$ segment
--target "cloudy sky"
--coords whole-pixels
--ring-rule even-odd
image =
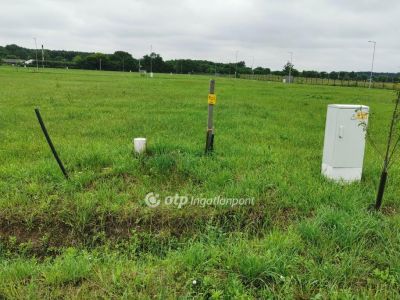
[[[280,70],[290,56],[289,52],[293,52],[293,62],[296,69],[335,70],[349,70],[362,71],[371,69],[372,47],[368,40],[377,40],[375,71],[400,72],[400,0],[112,0],[0,0],[0,45],[14,43],[25,47],[34,48],[33,37],[37,37],[39,46],[42,42],[47,49],[79,50],[111,53],[117,50],[125,50],[137,57],[149,53],[151,44],[154,51],[161,54],[165,59],[178,58],[206,59],[223,62],[234,62],[237,51],[239,60],[243,60],[251,67],[254,57],[254,66],[262,66]]]

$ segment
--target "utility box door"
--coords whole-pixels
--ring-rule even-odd
[[[335,145],[332,165],[336,167],[362,167],[363,163],[365,144],[365,133],[364,128],[362,125],[362,121],[357,115],[360,113],[354,109],[340,109],[340,113],[338,114],[336,130]],[[365,112],[364,108],[363,112]]]
[[[363,123],[367,124],[369,108],[367,106],[355,105],[329,105],[328,110],[326,126],[324,152],[323,162],[335,168],[362,168],[364,155],[365,143],[365,132]]]

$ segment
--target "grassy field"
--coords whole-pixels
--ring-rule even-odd
[[[204,156],[207,113],[208,77],[165,75],[156,74],[155,78],[143,78],[134,73],[60,70],[29,71],[0,67],[0,298],[102,298],[111,299],[128,298],[198,298],[219,299],[286,298],[307,299],[368,297],[384,299],[400,297],[400,241],[399,164],[395,165],[391,172],[382,213],[371,213],[366,209],[374,201],[382,160],[367,144],[363,181],[349,185],[339,185],[324,179],[320,174],[326,110],[330,103],[362,104],[371,106],[370,133],[383,149],[395,94],[391,91],[360,88],[296,85],[246,80],[216,79],[217,104],[215,108],[215,150],[212,156]],[[147,207],[143,198],[151,191],[162,197],[175,194],[202,197],[255,198],[253,205],[232,206],[161,205],[155,208]],[[70,181],[64,179],[46,143],[34,113],[38,105],[56,147],[70,174]],[[148,154],[139,158],[132,153],[132,137],[148,137]]]

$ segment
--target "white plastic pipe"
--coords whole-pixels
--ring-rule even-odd
[[[134,151],[139,154],[146,152],[146,146],[147,142],[146,138],[134,138],[133,142],[134,144]]]

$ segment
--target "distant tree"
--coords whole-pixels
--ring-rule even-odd
[[[301,76],[311,78],[319,78],[320,76],[319,72],[317,71],[308,71],[304,70],[301,72]]]
[[[102,70],[108,70],[110,69],[110,65],[108,56],[104,54],[100,53],[96,53],[89,55],[86,57],[82,58],[81,66],[85,69],[89,69],[96,70],[100,69],[100,65]]]
[[[138,60],[134,59],[130,53],[122,51],[117,51],[113,53],[115,54],[110,55],[110,63],[113,70],[114,70],[123,71],[121,70],[130,71],[134,71],[138,70]]]
[[[271,70],[268,68],[257,67],[253,70],[254,72],[254,74],[261,75],[266,75],[271,73]]]
[[[271,71],[271,74],[274,75],[281,75],[279,76],[285,75],[283,71]]]
[[[301,73],[298,70],[294,69],[294,65],[290,62],[288,61],[284,66],[282,71],[282,75],[289,75],[289,73],[290,71],[292,76],[297,76]]]
[[[7,59],[17,59],[19,58],[15,55],[11,54],[8,54],[4,57]]]
[[[5,46],[5,49],[6,55],[12,55],[16,57],[17,58],[24,59],[28,59],[33,57],[33,54],[32,56],[34,50],[30,50],[16,45],[14,44],[9,45]]]
[[[151,72],[151,68],[153,72],[164,72],[173,71],[171,70],[170,70],[168,65],[164,62],[162,57],[160,55],[153,52],[149,55],[145,55],[141,60],[141,65],[147,72]]]
[[[334,71],[333,71],[329,73],[329,78],[332,79],[338,79],[338,73]]]
[[[324,78],[329,78],[329,74],[326,72],[322,71],[321,73],[320,71],[320,78],[326,79]]]
[[[7,54],[7,53],[4,47],[0,46],[0,58],[2,58],[6,56]]]
[[[353,71],[351,72],[349,72],[348,75],[349,79],[354,80],[357,78],[357,74]]]
[[[73,64],[74,62],[78,67],[82,67],[82,62],[83,60],[81,55],[77,55],[73,58],[72,62],[73,60]]]

